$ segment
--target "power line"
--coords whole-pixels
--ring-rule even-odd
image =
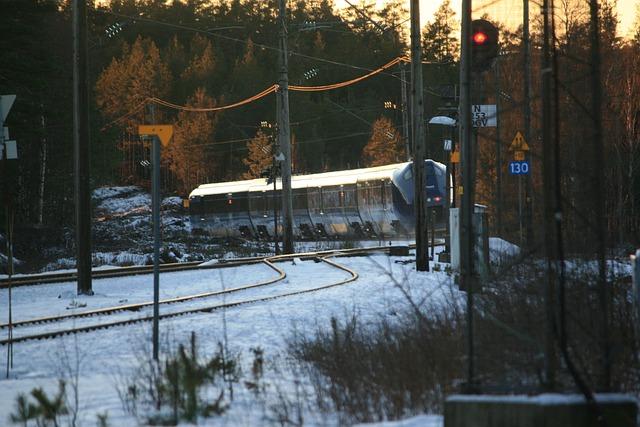
[[[274,84],[262,91],[246,99],[227,105],[215,107],[196,107],[180,105],[166,101],[156,97],[150,97],[146,99],[131,111],[104,126],[101,130],[105,130],[110,127],[125,120],[140,111],[148,103],[153,103],[177,110],[192,112],[217,112],[242,106],[258,100],[268,95],[277,91],[279,86]],[[402,57],[397,57],[386,64],[362,76],[342,82],[327,85],[315,86],[288,86],[292,91],[309,92],[313,92],[337,89],[352,85],[381,73],[385,70],[406,59]]]

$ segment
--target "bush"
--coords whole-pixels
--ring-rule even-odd
[[[343,423],[364,422],[399,418],[412,413],[441,412],[444,399],[449,393],[467,391],[466,311],[464,293],[453,291],[437,304],[416,303],[401,283],[396,283],[408,300],[408,308],[393,318],[381,315],[372,327],[367,325],[356,315],[341,321],[333,317],[328,328],[318,330],[310,337],[296,335],[289,341],[289,352],[305,371],[312,383],[320,410],[339,413]],[[493,280],[475,293],[474,316],[474,340],[475,388],[484,393],[538,393],[547,390],[545,371],[546,312],[548,307],[544,292],[547,278],[545,263],[520,261],[516,264],[503,266]],[[568,362],[576,366],[581,378],[594,391],[617,391],[640,394],[640,371],[638,367],[638,341],[633,328],[633,311],[629,273],[625,268],[607,278],[609,300],[608,336],[610,389],[601,388],[603,372],[607,372],[603,348],[597,270],[592,262],[575,260],[568,264],[564,289],[566,296],[565,315],[568,347],[567,358],[560,358],[558,311],[554,312],[557,367],[554,391],[579,393],[575,377],[569,374]]]
[[[60,379],[58,392],[52,399],[44,392],[42,388],[34,388],[30,393],[35,402],[31,402],[27,396],[20,393],[16,399],[16,413],[10,415],[11,422],[16,424],[20,423],[25,427],[27,427],[30,420],[35,420],[37,426],[49,426],[58,427],[60,424],[60,417],[67,414],[68,410],[64,403],[66,398],[66,383]]]
[[[125,382],[124,389],[119,391],[125,410],[135,416],[142,416],[147,423],[154,425],[175,425],[181,421],[197,423],[199,417],[209,417],[222,414],[229,408],[230,398],[225,395],[226,387],[225,382],[237,382],[239,374],[236,359],[227,359],[221,345],[218,350],[212,357],[202,360],[198,355],[195,334],[192,333],[189,349],[181,344],[175,352],[159,363],[149,360],[145,361],[133,378]]]
[[[305,366],[314,386],[319,407],[324,410],[336,410],[344,417],[343,422],[368,422],[390,418],[398,418],[409,413],[420,413],[426,410],[437,412],[441,410],[444,396],[453,390],[455,380],[462,377],[462,330],[456,314],[451,316],[441,312],[429,318],[417,316],[412,312],[406,314],[404,322],[394,323],[382,319],[372,328],[365,328],[354,315],[343,323],[332,317],[330,331],[318,330],[313,338],[295,337],[289,344],[290,353]]]

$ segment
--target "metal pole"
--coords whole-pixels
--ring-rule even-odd
[[[414,199],[416,250],[416,270],[421,271],[429,271],[428,252],[428,222],[425,203],[426,195],[425,146],[424,102],[422,76],[419,0],[411,0],[411,47],[412,89],[411,93],[412,105],[412,117],[414,160],[413,158],[414,181]]]
[[[501,237],[502,231],[502,152],[501,140],[500,138],[501,112],[500,77],[500,63],[498,60],[495,65],[496,108],[496,206],[497,212],[496,223],[497,235]]]
[[[633,289],[635,312],[635,320],[636,336],[640,336],[640,249],[636,250],[635,255],[631,255],[632,265]]]
[[[473,142],[471,116],[471,16],[471,0],[462,0],[461,62],[460,71],[460,83],[461,87],[460,100],[460,130],[462,179],[463,183],[461,203],[461,231],[460,235],[461,261],[461,267],[460,286],[467,291],[467,368],[467,391],[472,393],[475,389],[474,343],[473,324],[473,304],[474,278],[473,265],[474,261],[473,252],[473,231],[472,218],[474,206],[473,201],[474,183],[472,174],[473,170]]]
[[[453,151],[455,146],[452,135],[453,131],[450,131],[451,146],[449,151],[445,153],[445,187],[446,191],[445,193],[444,210],[445,232],[445,247],[444,251],[447,255],[446,256],[449,263],[451,261],[450,238],[450,223],[449,219],[450,215],[452,189],[451,188],[451,154]]]
[[[598,282],[601,318],[601,325],[600,336],[602,356],[602,372],[600,380],[600,390],[609,392],[611,385],[611,373],[612,367],[611,346],[609,334],[609,320],[610,293],[607,283],[606,248],[606,240],[604,210],[604,175],[603,168],[597,166],[605,163],[602,136],[602,98],[601,75],[600,40],[599,9],[597,0],[590,0],[591,63],[592,71],[591,77],[592,89],[592,115],[594,123],[593,160],[594,177],[596,196],[594,200],[595,206],[597,247],[596,251],[599,268],[599,277]]]
[[[280,251],[279,249],[278,236],[278,220],[277,199],[276,195],[277,187],[277,173],[275,159],[272,168],[273,190],[273,196],[272,200],[274,204],[274,245],[275,255],[279,255]]]
[[[7,348],[7,355],[6,376],[8,379],[10,370],[13,366],[13,345],[12,341],[13,337],[12,308],[12,286],[13,264],[13,225],[12,202],[12,190],[8,184],[8,175],[7,171],[8,167],[7,154],[4,137],[4,116],[2,108],[2,104],[0,101],[0,161],[2,164],[2,183],[4,186],[4,199],[6,219],[6,241],[8,280],[9,280],[8,289],[8,336],[9,342]]]
[[[543,160],[545,227],[545,243],[547,255],[547,285],[545,290],[545,378],[547,391],[555,391],[555,379],[556,363],[554,339],[555,335],[555,271],[553,264],[555,259],[554,222],[555,211],[554,206],[554,181],[552,131],[553,121],[551,115],[551,83],[553,70],[551,60],[550,41],[551,37],[549,24],[551,11],[549,6],[549,0],[543,0],[542,12],[543,16],[543,47],[542,70],[542,140]]]
[[[278,117],[278,135],[279,145],[285,158],[282,164],[282,207],[284,225],[283,236],[283,253],[290,254],[294,252],[293,241],[293,227],[291,177],[291,155],[290,136],[289,113],[288,84],[287,32],[286,23],[286,9],[285,0],[279,0],[280,40],[280,65],[279,86],[278,93],[281,99]]]
[[[528,144],[532,143],[531,132],[531,54],[529,24],[529,0],[523,0],[523,37],[524,59],[523,63],[524,69],[524,77],[523,81],[524,99],[523,107],[524,123],[524,137]],[[526,245],[533,248],[533,204],[532,199],[533,195],[532,174],[528,173],[525,177],[524,221],[526,229]],[[532,161],[531,150],[525,154],[530,166]],[[534,168],[530,167],[531,171]]]
[[[523,205],[522,176],[518,174],[518,209],[519,231],[519,236],[520,244],[524,244],[523,221]]]
[[[40,104],[41,112],[41,118],[42,136],[41,140],[42,144],[41,151],[40,178],[39,192],[38,215],[38,224],[43,225],[44,198],[45,186],[46,169],[47,161],[47,147],[46,128],[46,124],[44,112],[44,107],[42,103]]]
[[[91,212],[89,179],[90,181],[89,136],[89,101],[87,62],[87,33],[86,0],[73,0],[73,71],[74,93],[73,101],[74,130],[73,134],[74,142],[75,177],[75,203],[77,270],[78,279],[77,294],[92,295],[91,258]]]
[[[152,158],[153,166],[152,189],[152,214],[154,247],[154,265],[153,269],[154,281],[153,332],[153,356],[154,360],[158,361],[159,345],[159,266],[160,244],[160,159],[160,146],[159,137],[154,135],[152,139]]]
[[[401,98],[402,106],[403,128],[403,136],[405,143],[406,160],[411,161],[410,135],[409,120],[408,110],[407,93],[406,67],[404,62],[400,62],[401,76]]]

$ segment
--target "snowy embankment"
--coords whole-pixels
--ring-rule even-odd
[[[233,400],[227,413],[220,417],[200,420],[199,425],[231,426],[279,425],[275,412],[282,403],[303,400],[305,425],[335,425],[339,422],[337,414],[325,414],[308,408],[312,402],[312,388],[293,365],[286,351],[288,341],[294,333],[310,336],[319,328],[326,329],[332,317],[342,319],[357,313],[360,322],[373,325],[382,318],[393,323],[407,305],[407,298],[436,305],[448,298],[460,298],[459,292],[442,265],[428,273],[416,272],[411,258],[405,258],[408,264],[394,263],[403,259],[380,255],[368,257],[338,258],[337,262],[356,271],[360,276],[357,281],[336,288],[216,311],[162,320],[160,326],[162,354],[189,340],[192,331],[198,338],[200,354],[211,355],[217,351],[221,342],[226,343],[229,353],[238,355],[244,374],[250,372],[253,359],[252,349],[262,348],[266,357],[265,393],[258,398],[241,382],[235,385]],[[92,426],[96,424],[96,415],[107,413],[110,426],[137,426],[140,421],[124,411],[118,389],[151,354],[151,323],[142,323],[56,339],[21,343],[13,347],[14,362],[8,378],[0,381],[0,425],[9,425],[8,415],[15,412],[15,399],[19,393],[28,393],[35,387],[42,387],[50,394],[54,394],[60,377],[72,382],[77,374],[79,398],[79,425]],[[13,321],[67,313],[74,309],[86,310],[152,300],[153,279],[150,275],[122,278],[93,280],[94,296],[76,297],[76,282],[14,289],[12,299]],[[103,238],[116,240],[122,237],[143,241],[149,224],[150,197],[137,187],[101,188],[94,193],[97,222],[102,225]],[[261,264],[227,269],[163,273],[160,280],[160,299],[232,288],[272,278],[276,272]],[[287,272],[287,279],[267,287],[207,300],[211,304],[285,293],[295,289],[318,287],[346,278],[346,273],[332,269],[323,263],[297,261],[277,264]],[[99,264],[143,264],[147,256],[136,247],[126,250],[93,252]],[[185,217],[176,214],[180,201],[177,197],[163,201],[163,226],[165,230],[189,231],[189,224]],[[442,427],[442,416],[430,414],[376,426]],[[491,239],[492,261],[519,256],[518,247],[497,239]],[[0,313],[8,313],[8,292],[0,289]],[[328,244],[303,243],[296,250],[329,249]],[[113,318],[140,317],[150,313],[149,308],[137,313],[119,313]],[[54,329],[56,325],[46,324],[13,335]],[[182,306],[173,305],[160,307],[161,314]],[[0,346],[0,359],[6,360],[8,349]],[[73,321],[77,326],[97,319]],[[72,259],[57,264],[73,267]],[[368,242],[372,244],[387,244],[391,242]],[[7,330],[1,328],[0,333],[6,336]]]
[[[285,351],[287,340],[293,332],[310,334],[318,327],[326,328],[332,316],[340,318],[358,312],[363,322],[373,322],[383,316],[392,320],[406,303],[405,296],[393,282],[398,281],[417,300],[425,296],[436,301],[453,291],[450,277],[443,272],[417,273],[411,264],[403,265],[393,263],[394,258],[378,255],[369,258],[339,258],[339,263],[355,270],[360,274],[359,280],[347,285],[314,293],[232,308],[225,311],[186,316],[162,321],[160,325],[161,340],[175,348],[179,342],[186,342],[191,332],[195,332],[201,345],[201,354],[211,354],[217,350],[219,342],[226,342],[231,353],[238,354],[244,370],[248,371],[252,360],[251,349],[259,347],[264,350],[268,365],[275,369],[267,369],[267,401],[258,401],[240,383],[236,387],[230,410],[222,417],[202,420],[201,425],[249,426],[270,424],[269,406],[277,403],[278,395],[294,396],[302,379],[288,368],[289,362]],[[16,394],[41,386],[53,393],[59,379],[71,365],[79,375],[80,409],[82,425],[95,425],[95,414],[108,412],[111,426],[134,426],[139,422],[123,411],[116,385],[133,372],[140,362],[141,354],[149,351],[151,324],[145,323],[57,339],[16,344],[13,349],[14,367],[0,389],[0,414],[13,413]],[[152,295],[152,276],[95,280],[96,297],[75,297],[75,282],[52,286],[15,289],[13,295],[14,319],[30,318],[62,312],[80,300],[88,309],[117,304],[124,300],[128,302],[150,300]],[[226,270],[209,270],[161,275],[161,297],[166,297],[239,286],[263,279],[273,273],[256,265]],[[270,286],[271,291],[276,290],[283,293],[299,284],[320,286],[344,278],[345,273],[329,269],[325,263],[299,262],[278,264],[287,272],[287,280]],[[307,425],[334,425],[338,420],[308,412],[305,419]],[[418,417],[415,422],[399,425],[441,425],[441,418],[435,415]],[[7,313],[7,294],[4,289],[0,294],[0,311]],[[6,358],[7,348],[1,347],[2,356]],[[5,417],[0,424],[8,423]]]

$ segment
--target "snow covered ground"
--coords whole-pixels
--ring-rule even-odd
[[[456,293],[449,275],[443,272],[417,273],[411,263],[404,265],[385,255],[376,255],[371,257],[337,258],[337,262],[358,272],[360,276],[357,281],[336,288],[228,309],[223,312],[205,313],[163,320],[160,324],[161,341],[176,347],[178,343],[186,343],[192,331],[196,333],[203,354],[213,354],[226,336],[230,352],[239,354],[244,373],[248,372],[253,359],[251,348],[259,347],[264,350],[268,365],[279,369],[267,370],[266,382],[274,399],[278,391],[293,396],[302,379],[288,368],[289,362],[285,353],[286,341],[294,333],[310,334],[319,327],[326,328],[332,315],[342,318],[356,312],[364,322],[374,322],[384,315],[391,319],[406,305],[405,297],[394,282],[401,283],[409,293],[417,298],[426,297],[436,301],[451,292]],[[15,411],[14,404],[17,393],[27,393],[35,387],[42,387],[52,394],[56,390],[57,381],[71,365],[79,375],[81,425],[95,425],[96,414],[108,412],[110,426],[133,426],[139,423],[123,410],[116,386],[138,366],[141,353],[150,349],[151,323],[144,323],[61,338],[14,344],[14,366],[7,380],[3,368],[0,390],[0,425],[9,424],[7,415]],[[81,310],[152,300],[153,278],[149,275],[124,278],[95,280],[94,284],[95,296],[79,297],[75,295],[76,282],[14,289],[12,299],[14,320],[18,320],[69,312],[68,307],[87,304]],[[161,275],[161,298],[190,294],[240,286],[277,276],[276,272],[262,264],[228,269],[165,273]],[[324,263],[298,261],[277,264],[287,272],[287,279],[271,286],[217,299],[227,301],[259,295],[282,293],[295,289],[321,286],[349,277],[345,272],[333,269]],[[270,416],[268,403],[258,400],[240,383],[236,388],[230,410],[222,417],[203,420],[200,425],[230,426],[277,425]],[[443,421],[439,415],[425,415],[402,422],[380,424],[386,426],[441,426]],[[305,425],[336,425],[338,419],[314,413],[305,413]],[[5,323],[8,306],[8,292],[3,289],[0,293],[0,312]],[[5,362],[8,349],[0,346],[0,356]],[[161,313],[177,306],[160,306]],[[55,327],[47,324],[34,328],[40,330]]]

